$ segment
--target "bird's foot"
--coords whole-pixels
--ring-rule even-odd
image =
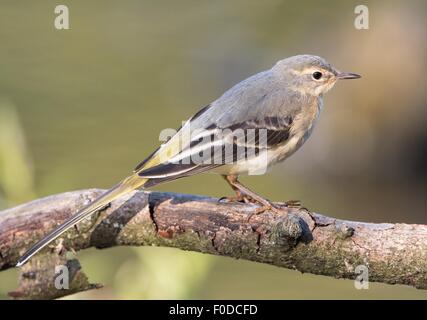
[[[259,204],[259,206],[248,216],[248,222],[252,216],[260,214],[266,211],[272,211],[278,214],[282,214],[284,213],[283,209],[272,203],[268,200],[260,197],[255,198],[250,195],[240,192],[236,192],[236,196],[230,196],[222,197],[217,201],[222,202],[237,202],[246,203]]]
[[[245,195],[241,193],[236,193],[236,195],[234,196],[226,196],[219,198],[218,202],[233,202],[250,203],[258,203],[256,200],[247,195]]]
[[[242,199],[236,196],[224,196],[220,198],[219,197],[218,202],[227,202],[225,203],[234,202],[242,202]]]
[[[282,215],[285,214],[286,216],[287,212],[282,208],[277,206],[271,203],[266,204],[262,203],[261,206],[257,207],[254,211],[250,213],[247,219],[247,222],[249,222],[252,217],[256,215],[258,215],[265,212],[266,211],[271,211],[275,213],[276,214]]]
[[[268,200],[267,199],[263,199],[264,201],[262,202],[254,200],[255,203],[259,203],[262,205],[255,210],[255,211],[250,214],[247,221],[248,221],[255,215],[261,214],[262,213],[266,211],[271,211],[277,214],[282,215],[284,214],[287,215],[287,212],[282,206],[274,204]],[[284,203],[285,208],[298,208],[298,209],[302,208],[302,205],[300,200],[289,200]]]

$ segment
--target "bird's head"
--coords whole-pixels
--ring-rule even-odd
[[[279,61],[272,69],[278,71],[287,84],[290,88],[303,94],[307,94],[315,96],[319,96],[328,91],[333,87],[338,80],[343,79],[356,79],[362,77],[359,75],[354,73],[342,72],[339,71],[332,66],[324,59],[320,57],[312,55],[298,55]]]

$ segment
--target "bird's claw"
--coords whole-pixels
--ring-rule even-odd
[[[249,203],[258,203],[257,201],[249,196],[241,194],[239,194],[235,196],[225,196],[218,199],[218,202],[232,202]]]
[[[284,209],[284,208],[279,207],[271,203],[267,204],[261,204],[263,205],[259,207],[249,214],[247,221],[249,222],[251,218],[255,215],[258,215],[266,211],[271,211],[279,215],[287,214],[287,213]]]

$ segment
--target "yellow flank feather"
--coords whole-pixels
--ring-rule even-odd
[[[144,165],[139,168],[135,173],[136,175],[145,170],[158,165],[166,162],[173,157],[177,155],[182,151],[183,147],[188,145],[190,142],[191,134],[188,132],[188,134],[184,134],[186,131],[189,131],[189,127],[190,121],[187,121],[183,127],[168,141],[161,146],[149,159],[146,159]],[[128,179],[132,177],[131,175]]]

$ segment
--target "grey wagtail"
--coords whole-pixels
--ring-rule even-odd
[[[237,194],[236,199],[260,203],[262,210],[276,209],[271,202],[248,189],[237,180],[239,174],[262,174],[275,163],[282,161],[294,153],[309,138],[323,105],[323,94],[330,90],[339,79],[355,79],[361,77],[357,74],[340,72],[321,57],[310,55],[298,55],[277,62],[271,69],[258,73],[235,85],[216,100],[200,110],[192,117],[167,141],[136,167],[131,175],[103,194],[56,228],[35,244],[19,259],[17,266],[23,265],[35,254],[78,222],[104,207],[117,198],[137,188],[148,188],[161,183],[209,171],[215,172],[223,176]]]

